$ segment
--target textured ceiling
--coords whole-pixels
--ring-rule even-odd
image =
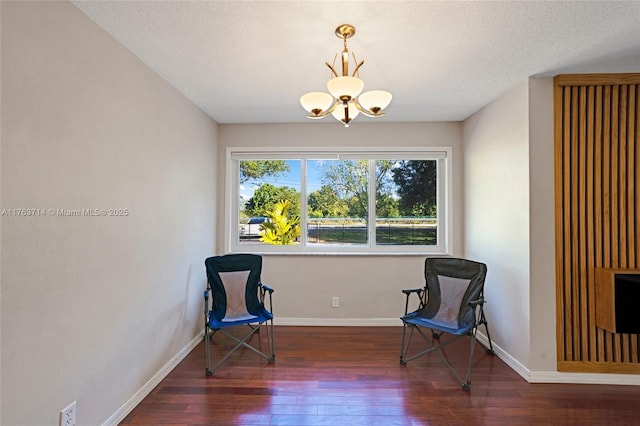
[[[394,97],[385,117],[376,119],[358,117],[358,121],[460,121],[530,76],[551,76],[561,73],[603,72],[640,72],[640,2],[592,2],[517,1],[510,2],[406,1],[92,1],[74,1],[75,5],[219,123],[287,123],[307,121],[298,100],[307,91],[325,91],[330,74],[324,62],[332,62],[335,53],[342,49],[342,42],[333,33],[338,24],[349,23],[356,27],[356,35],[349,40],[349,49],[366,62],[359,71],[367,90],[379,88],[391,91]]]

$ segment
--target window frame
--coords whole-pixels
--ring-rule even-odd
[[[453,225],[453,211],[452,207],[453,193],[452,147],[401,147],[393,149],[377,147],[321,148],[282,147],[226,147],[225,221],[224,249],[230,253],[250,252],[260,254],[319,255],[450,255],[452,251]],[[437,245],[376,245],[376,226],[368,228],[369,237],[367,245],[341,245],[323,244],[316,246],[308,246],[307,241],[308,218],[306,214],[307,208],[306,162],[315,159],[332,160],[437,160],[438,185],[437,190]],[[277,246],[261,243],[239,242],[240,209],[238,204],[239,194],[239,164],[241,160],[278,160],[300,160],[301,178],[300,186],[301,236],[300,244]],[[370,162],[370,175],[369,206],[375,206],[375,188],[371,186],[375,172],[375,161]],[[368,223],[376,223],[375,207],[368,210]]]

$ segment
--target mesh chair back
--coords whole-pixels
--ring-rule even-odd
[[[248,254],[232,254],[228,255],[211,257],[205,260],[207,275],[213,297],[213,302],[210,315],[218,321],[236,321],[259,315],[263,312],[263,306],[258,297],[258,287],[261,279],[262,257],[258,255]]]
[[[476,300],[482,296],[487,269],[485,264],[464,259],[448,258],[427,258],[425,262],[425,277],[428,294],[428,301],[420,313],[427,318],[431,318],[452,328],[459,329],[471,329],[474,324],[474,308],[469,305],[470,301]]]

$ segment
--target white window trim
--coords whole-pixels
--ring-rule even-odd
[[[377,147],[317,148],[285,147],[228,147],[226,151],[225,220],[224,247],[228,253],[249,252],[259,254],[316,255],[451,255],[453,251],[452,243],[453,239],[453,155],[451,147],[400,147],[393,150]],[[438,176],[445,176],[447,179],[438,179],[438,194],[444,194],[443,198],[438,197],[438,211],[437,246],[392,246],[369,244],[365,246],[351,246],[323,244],[317,247],[306,246],[307,215],[301,218],[303,245],[276,246],[259,243],[247,243],[239,244],[238,239],[239,210],[237,205],[239,182],[239,173],[237,160],[298,159],[306,160],[315,158],[328,159],[397,159],[433,159],[438,155]],[[301,185],[301,211],[306,211],[307,202],[306,185]],[[302,161],[301,168],[302,179],[306,181],[306,161]],[[369,214],[369,223],[375,223],[375,213],[372,208]],[[369,191],[369,197],[375,199],[375,191]],[[370,237],[375,234],[375,230],[370,230]]]

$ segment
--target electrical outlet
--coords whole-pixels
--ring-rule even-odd
[[[68,406],[60,411],[60,426],[76,426],[76,401],[74,401]]]
[[[332,299],[332,307],[337,308],[341,305],[340,304],[339,297],[335,296]]]

